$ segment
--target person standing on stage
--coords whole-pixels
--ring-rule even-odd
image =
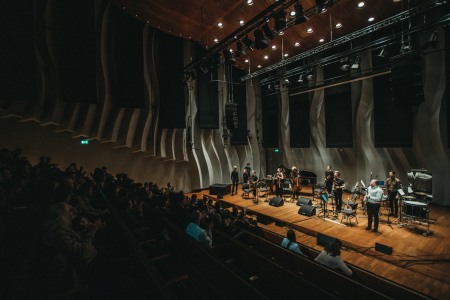
[[[253,170],[251,175],[249,179],[250,187],[252,190],[254,197],[256,198],[257,189],[258,177],[255,170]]]
[[[248,183],[248,180],[250,176],[250,171],[248,171],[245,167],[243,171],[243,175],[242,179],[243,183]]]
[[[296,166],[293,166],[291,169],[291,173],[290,175],[293,186],[293,198],[296,199],[300,196],[300,192],[302,188],[301,183],[301,179],[300,175]]]
[[[396,177],[396,173],[395,171],[391,171],[389,173],[389,177],[386,179],[385,183],[388,195],[388,197],[390,205],[390,215],[393,216],[398,217],[398,203],[396,199],[397,193],[399,188],[400,189],[401,188],[401,184],[400,180]]]
[[[336,213],[340,213],[341,211],[342,205],[342,201],[343,189],[345,189],[345,181],[341,178],[340,177],[340,172],[338,171],[334,171],[333,184],[334,199],[336,206]]]
[[[283,191],[283,182],[285,178],[284,174],[281,168],[278,168],[274,178],[276,187],[276,196],[281,197],[282,197]]]
[[[244,168],[245,169],[246,169],[248,174],[251,174],[251,169],[249,161]]]
[[[330,167],[328,164],[327,169],[325,172],[325,181],[324,181],[328,194],[331,194],[333,187],[333,181],[334,175],[332,170],[331,169],[331,165]]]
[[[232,171],[231,174],[232,187],[231,194],[233,197],[233,194],[237,194],[238,188],[239,179],[239,175],[237,170],[237,166],[234,166]]]
[[[370,185],[367,190],[367,193],[365,197],[367,201],[367,205],[368,223],[366,230],[370,230],[372,227],[372,221],[374,221],[374,226],[373,231],[378,232],[379,217],[379,213],[381,201],[383,194],[383,190],[377,186],[377,179],[373,179],[370,183]]]

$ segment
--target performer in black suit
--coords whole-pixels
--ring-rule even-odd
[[[340,174],[339,170],[334,172],[333,184],[334,200],[336,204],[336,213],[340,213],[341,212],[342,204],[342,198],[343,190],[345,187],[345,182],[341,177],[340,179]]]
[[[285,178],[282,168],[278,168],[277,171],[277,172],[274,177],[276,189],[276,196],[281,197],[282,197],[283,193],[283,182]]]
[[[325,182],[326,189],[329,195],[330,194],[331,194],[333,186],[334,173],[333,172],[331,169],[331,165],[330,167],[328,164],[327,169],[325,172]]]
[[[232,187],[231,194],[233,197],[233,194],[237,193],[239,180],[239,175],[237,170],[237,166],[234,166],[232,171],[231,174]]]
[[[249,179],[250,189],[251,187],[254,197],[256,198],[257,191],[258,177],[255,170],[253,170],[251,175]]]

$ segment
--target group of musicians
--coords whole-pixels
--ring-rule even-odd
[[[380,205],[383,199],[383,195],[386,195],[389,202],[390,210],[390,216],[398,217],[398,202],[396,198],[401,185],[400,181],[396,176],[395,171],[390,171],[388,177],[385,181],[385,191],[377,185],[379,179],[372,179],[364,197],[367,210],[368,222],[366,230],[378,231]],[[293,166],[288,173],[286,169],[281,167],[277,168],[277,172],[272,176],[271,180],[276,197],[283,197],[283,189],[287,179],[292,189],[292,198],[297,199],[302,189],[302,179],[297,167]],[[331,166],[327,166],[324,179],[325,189],[328,194],[333,196],[336,207],[336,213],[340,213],[342,209],[342,199],[343,191],[346,187],[345,181],[341,177],[339,170],[332,171]],[[248,162],[243,171],[242,178],[242,183],[247,184],[252,191],[256,199],[257,185],[259,181],[257,174],[255,170],[251,171],[250,164]],[[238,184],[240,183],[239,174],[235,165],[231,173],[232,189],[232,195],[237,194],[238,188]]]

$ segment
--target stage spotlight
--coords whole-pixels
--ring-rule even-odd
[[[268,42],[267,41],[264,37],[263,33],[261,29],[257,29],[254,31],[255,43],[255,48],[258,49],[263,49],[267,47],[268,46]]]
[[[307,21],[307,17],[305,16],[304,11],[302,5],[302,4],[297,2],[297,3],[294,4],[295,14],[296,18],[295,20],[295,24],[299,24],[303,23]]]
[[[299,83],[303,83],[304,82],[303,77],[304,76],[302,72],[299,76],[299,79],[296,81]]]
[[[243,43],[241,41],[237,41],[236,43],[237,49],[235,56],[238,57],[239,57],[246,54],[245,50],[243,48]]]
[[[236,63],[236,59],[233,57],[231,51],[230,53],[230,48],[229,50],[228,48],[223,51],[224,58],[226,63],[231,64],[232,64]]]
[[[242,41],[245,45],[245,46],[251,50],[252,50],[253,41],[246,35],[242,40]]]
[[[271,40],[273,40],[275,37],[272,31],[266,22],[262,27],[263,33],[264,31],[265,36]]]
[[[316,12],[318,13],[322,13],[326,11],[327,10],[326,5],[326,0],[316,0]]]
[[[282,10],[281,10],[274,14],[275,27],[274,25],[275,32],[276,31],[282,31],[286,26],[286,11]]]
[[[350,68],[350,63],[348,57],[341,59],[340,61],[342,64],[340,68],[341,71],[344,72],[348,71]]]
[[[439,32],[435,31],[430,35],[428,42],[427,40],[422,46],[422,50],[425,50],[431,46],[431,47],[435,49],[437,47],[438,39],[438,33]]]
[[[351,67],[351,69],[359,69],[361,60],[361,58],[358,54],[358,56],[356,56]]]
[[[379,54],[378,54],[375,56],[382,59],[386,58],[386,57],[388,54],[388,49],[387,51],[386,46],[384,46],[381,50]]]

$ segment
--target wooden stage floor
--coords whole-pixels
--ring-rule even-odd
[[[237,196],[225,195],[222,200],[241,209],[247,208],[247,214],[265,215],[274,220],[285,222],[287,226],[278,226],[273,222],[265,225],[258,222],[258,226],[284,236],[288,226],[295,228],[298,242],[319,251],[324,248],[317,244],[317,233],[321,233],[332,237],[339,238],[343,243],[344,248],[341,255],[344,261],[436,299],[450,299],[450,208],[429,204],[430,231],[432,235],[426,236],[422,234],[427,231],[427,226],[413,223],[403,227],[399,226],[399,221],[391,216],[388,224],[387,208],[382,207],[380,219],[379,232],[366,231],[367,218],[362,209],[357,209],[357,225],[354,218],[352,222],[353,226],[348,226],[346,220],[341,224],[341,213],[337,219],[333,219],[331,212],[328,218],[318,217],[321,208],[316,208],[316,215],[308,217],[298,213],[299,207],[295,202],[286,201],[283,206],[277,207],[271,206],[266,201],[275,195],[269,195],[259,198],[259,203],[255,204],[253,199],[243,199],[240,189]],[[379,243],[393,248],[393,253],[389,255],[375,250],[375,243]],[[302,197],[312,198],[311,187],[304,187],[302,191]],[[199,199],[204,194],[209,196],[209,190],[198,193]],[[312,202],[314,206],[320,206],[320,200]],[[344,194],[344,204],[351,195]],[[327,208],[331,210],[331,204]],[[210,197],[216,198],[215,194]]]

